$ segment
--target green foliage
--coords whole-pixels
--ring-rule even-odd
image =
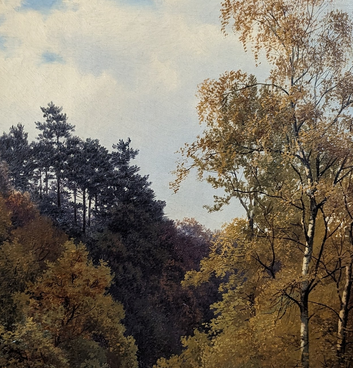
[[[12,126],[10,129],[8,134],[4,133],[0,138],[0,159],[6,162],[6,175],[14,188],[24,191],[29,189],[29,181],[32,176],[34,165],[33,167],[32,153],[28,141],[28,133],[26,133],[22,124],[17,124],[17,126]],[[6,194],[11,190],[8,184],[1,188],[1,193]]]
[[[83,368],[108,368],[106,352],[97,342],[79,337],[75,339],[69,341],[64,344],[63,348],[67,353],[67,355],[70,366],[74,367]]]
[[[137,350],[133,338],[125,336],[125,329],[121,322],[124,317],[123,305],[114,301],[107,291],[112,279],[110,270],[104,263],[94,266],[88,258],[88,252],[82,244],[76,245],[72,242],[66,241],[66,236],[60,231],[54,228],[48,219],[41,217],[27,196],[14,191],[6,200],[0,197],[2,234],[6,240],[2,242],[0,250],[0,280],[1,284],[0,297],[1,312],[0,319],[0,366],[5,367],[80,367],[101,368],[110,367],[135,368],[137,364],[136,355]]]

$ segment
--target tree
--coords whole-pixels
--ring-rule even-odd
[[[8,170],[8,166],[6,162],[2,161],[1,163],[0,161],[0,194],[1,192],[4,196],[8,195],[13,188],[10,182],[9,174]]]
[[[43,157],[43,152],[47,153],[46,157],[54,171],[56,180],[56,202],[58,207],[61,208],[61,182],[65,159],[66,157],[65,148],[64,144],[74,130],[75,127],[67,122],[67,118],[66,114],[62,113],[62,107],[59,107],[50,102],[47,107],[41,107],[45,121],[46,122],[36,122],[36,127],[41,132],[38,137],[38,138],[44,145],[39,153]],[[49,177],[46,171],[45,181],[48,183]],[[39,157],[39,162],[43,162],[42,161]]]
[[[2,337],[0,341],[0,363],[2,367],[10,368],[14,367],[23,368],[38,368],[51,366],[61,368],[71,368],[65,356],[65,352],[52,344],[47,331],[43,330],[40,325],[36,324],[32,319],[28,319],[26,322],[20,325],[13,331],[7,331],[0,325],[0,332]]]
[[[67,142],[67,156],[65,169],[64,173],[67,180],[66,186],[72,192],[73,200],[72,204],[74,212],[74,224],[78,226],[78,208],[82,207],[81,215],[82,221],[81,231],[85,235],[87,226],[91,228],[92,212],[98,217],[103,210],[100,205],[101,202],[105,192],[109,191],[109,180],[112,170],[112,166],[110,160],[110,155],[105,147],[101,146],[98,140],[88,139],[84,141],[77,137],[72,137]]]
[[[161,356],[166,357],[181,352],[180,337],[190,333],[197,327],[210,320],[212,314],[209,310],[209,305],[218,299],[217,285],[204,285],[198,289],[181,287],[181,282],[186,271],[197,267],[199,260],[209,252],[211,233],[192,220],[181,223],[177,226],[171,221],[164,218],[159,219],[159,212],[155,213],[137,199],[116,206],[116,211],[112,215],[108,230],[94,234],[95,240],[90,242],[89,248],[95,260],[104,259],[115,274],[110,291],[111,295],[122,302],[126,311],[125,325],[128,333],[135,337],[138,347],[139,365],[143,367],[151,367]]]
[[[323,257],[328,248],[328,240],[335,232],[327,221],[333,217],[330,201],[350,177],[352,170],[351,114],[353,83],[353,76],[350,65],[352,38],[352,23],[347,14],[341,11],[328,9],[329,0],[302,0],[295,2],[284,0],[273,0],[265,2],[238,0],[227,0],[222,2],[222,24],[224,32],[231,22],[245,48],[250,45],[258,61],[262,49],[272,69],[266,82],[258,82],[256,78],[240,71],[226,73],[217,80],[206,80],[199,88],[200,101],[198,107],[200,122],[206,124],[205,131],[195,142],[183,148],[182,153],[186,160],[178,165],[176,187],[182,181],[192,167],[197,169],[201,178],[206,175],[206,180],[215,187],[224,189],[225,196],[216,198],[214,209],[218,209],[232,198],[238,198],[247,213],[249,239],[260,231],[265,239],[272,235],[276,242],[286,240],[292,253],[301,250],[301,271],[293,283],[282,285],[278,291],[298,307],[300,327],[300,365],[305,368],[309,367],[309,307],[311,295],[324,277]],[[276,253],[276,246],[270,246],[270,253],[256,259],[263,269],[274,275],[276,262],[282,262]],[[262,226],[266,216],[272,219],[272,226]],[[320,233],[316,230],[321,222],[325,224],[326,232]],[[342,215],[343,211],[336,214],[336,219]],[[287,221],[278,221],[283,216]],[[299,267],[299,262],[292,267]]]
[[[115,302],[107,292],[112,278],[109,268],[101,262],[95,266],[88,258],[88,252],[82,244],[77,245],[67,241],[67,236],[59,229],[54,227],[49,219],[40,215],[38,210],[30,200],[28,193],[13,192],[4,198],[0,195],[0,305],[1,309],[0,322],[0,365],[6,367],[38,367],[51,366],[67,368],[74,367],[89,367],[93,368],[114,367],[135,368],[137,364],[136,357],[136,347],[133,339],[125,334],[125,329],[121,322],[124,317],[124,311],[120,302]]]
[[[30,189],[30,183],[33,173],[32,153],[31,148],[28,142],[28,133],[25,132],[23,124],[17,124],[17,126],[12,126],[8,134],[4,133],[0,138],[0,158],[7,163],[9,173],[8,174],[11,179],[11,183],[16,189],[25,191]]]
[[[158,221],[162,219],[164,215],[163,210],[165,206],[165,202],[155,199],[155,194],[151,187],[151,184],[148,180],[148,176],[142,176],[139,174],[140,168],[131,162],[137,155],[139,151],[130,147],[131,141],[129,138],[125,143],[122,139],[117,144],[113,145],[114,152],[113,150],[111,157],[111,161],[113,168],[112,176],[109,180],[110,189],[111,189],[113,197],[108,200],[114,205],[110,208],[113,209],[121,205],[131,205],[137,208],[143,208],[146,213],[150,216],[152,221]]]
[[[0,281],[2,286],[0,293],[0,303],[2,312],[0,318],[0,324],[7,329],[11,330],[15,322],[21,319],[21,310],[14,299],[14,295],[19,292],[24,292],[29,281],[35,281],[41,274],[46,267],[48,261],[55,261],[59,256],[63,249],[62,245],[66,239],[65,234],[61,231],[54,228],[50,220],[41,216],[29,198],[28,193],[13,192],[6,198],[0,197],[1,216],[0,227],[0,239],[1,243],[0,254]]]
[[[30,284],[24,292],[16,297],[19,304],[23,306],[24,314],[28,321],[33,321],[44,330],[49,338],[52,349],[59,348],[65,352],[64,357],[69,356],[70,366],[78,366],[88,362],[91,353],[95,351],[99,355],[90,357],[94,360],[101,355],[107,363],[109,355],[120,367],[131,368],[136,367],[136,350],[133,338],[124,336],[125,329],[121,323],[124,313],[122,305],[113,301],[110,295],[105,294],[111,280],[110,269],[103,264],[95,267],[88,259],[88,253],[82,244],[77,246],[71,242],[67,242],[63,253],[56,262],[48,263],[47,267],[42,276]],[[80,362],[77,353],[80,349],[85,351]],[[100,352],[102,348],[106,352],[102,356]],[[76,361],[76,365],[72,360]]]

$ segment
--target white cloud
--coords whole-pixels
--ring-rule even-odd
[[[203,186],[193,184],[189,181],[186,189],[179,195],[173,196],[167,187],[176,157],[173,153],[186,141],[191,141],[200,131],[195,110],[197,84],[207,77],[216,77],[226,69],[248,67],[251,63],[251,56],[243,57],[242,49],[233,37],[226,38],[221,34],[218,20],[219,0],[159,0],[155,6],[131,7],[107,0],[65,0],[65,11],[56,9],[44,14],[33,11],[19,12],[15,10],[20,2],[0,0],[0,11],[6,18],[0,26],[0,35],[7,37],[6,50],[0,52],[0,110],[2,114],[0,130],[8,130],[9,126],[20,121],[33,130],[33,122],[41,118],[39,106],[44,106],[50,101],[63,106],[80,136],[98,138],[108,146],[122,138],[132,137],[134,147],[141,150],[139,162],[144,173],[150,173],[157,195],[168,202],[167,212],[171,217],[206,216],[202,205],[212,200],[213,191],[207,192]],[[43,56],[51,52],[61,58],[61,63],[44,63]],[[205,197],[200,197],[200,190],[205,191]]]
[[[0,0],[0,12],[4,14],[5,14],[12,11],[17,8],[21,5],[22,0]]]

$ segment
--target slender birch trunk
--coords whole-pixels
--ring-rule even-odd
[[[308,281],[304,281],[302,284],[301,299],[301,304],[300,317],[301,321],[300,334],[301,360],[301,368],[309,368],[310,364],[309,359],[309,322],[308,299]]]
[[[312,258],[313,248],[317,210],[315,200],[312,196],[310,202],[310,216],[307,228],[305,232],[306,238],[306,246],[305,248],[302,266],[302,277],[300,303],[300,318],[301,322],[300,331],[301,365],[302,368],[310,368],[309,351],[309,302],[310,284],[309,279],[310,265]]]
[[[339,362],[342,363],[344,360],[344,356],[346,348],[347,338],[347,327],[349,312],[349,303],[351,295],[352,281],[352,265],[353,261],[352,259],[345,269],[345,284],[342,296],[341,303],[341,308],[339,314],[338,324],[337,341],[337,354]]]
[[[347,340],[347,326],[350,309],[349,310],[349,305],[351,297],[352,286],[353,282],[352,278],[353,260],[353,223],[351,223],[350,234],[350,244],[351,242],[350,251],[350,257],[348,265],[346,265],[345,270],[345,283],[342,295],[338,322],[337,339],[337,356],[339,364],[344,363],[346,350]]]

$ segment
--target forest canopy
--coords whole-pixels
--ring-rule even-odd
[[[147,176],[140,175],[139,168],[132,163],[139,151],[131,148],[131,140],[119,140],[109,152],[97,139],[82,139],[74,135],[74,129],[63,109],[52,102],[41,108],[44,121],[35,123],[39,133],[34,142],[29,142],[27,133],[22,123],[12,127],[0,137],[0,182],[4,208],[0,239],[3,308],[1,366],[41,367],[46,365],[69,367],[151,367],[159,358],[182,352],[181,336],[189,334],[214,316],[207,307],[218,298],[216,282],[196,290],[183,288],[181,282],[186,271],[196,269],[201,259],[208,254],[213,234],[193,219],[174,222],[164,216],[164,202],[157,200]],[[14,350],[11,341],[24,341]],[[50,348],[48,357],[42,352]]]
[[[211,210],[217,211],[236,199],[245,211],[245,217],[232,219],[218,232],[211,232],[194,219],[173,222],[164,215],[165,203],[157,199],[147,176],[142,176],[134,161],[138,153],[130,140],[120,140],[109,150],[94,138],[82,139],[74,135],[75,129],[61,107],[51,102],[41,109],[43,120],[35,123],[38,133],[36,140],[30,143],[23,124],[14,126],[0,137],[0,307],[0,365],[6,367],[176,368],[353,367],[353,166],[352,111],[353,103],[352,39],[353,23],[349,14],[335,8],[331,0],[223,0],[221,6],[221,28],[224,33],[233,31],[246,50],[252,50],[256,63],[265,57],[271,71],[264,79],[241,70],[226,71],[217,79],[207,79],[199,85],[197,109],[202,132],[194,141],[182,147],[173,188],[176,192],[192,169],[218,192]]]

